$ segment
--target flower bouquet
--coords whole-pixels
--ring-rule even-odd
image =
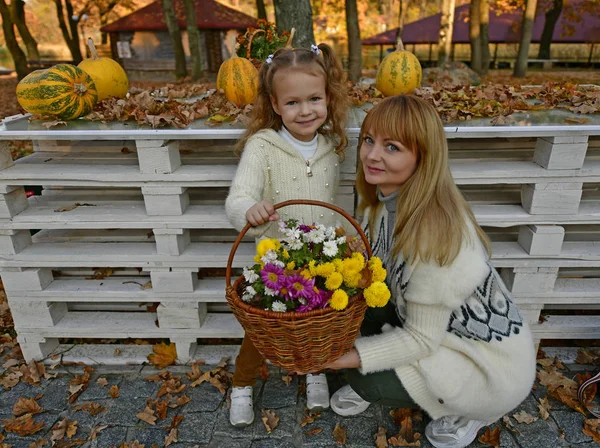
[[[236,41],[237,45],[236,50],[238,56],[248,58],[258,69],[269,55],[274,53],[278,49],[286,46],[290,46],[294,34],[287,31],[279,34],[274,23],[259,18],[257,22],[257,28],[249,27],[244,34],[239,34]]]
[[[259,352],[274,364],[291,371],[317,371],[351,349],[360,329],[366,306],[382,307],[389,301],[390,293],[385,282],[386,272],[380,259],[372,257],[366,236],[351,216],[336,206],[316,201],[289,201],[275,206],[276,209],[285,205],[300,204],[321,205],[336,211],[346,217],[359,233],[361,239],[345,235],[343,229],[314,224],[308,225],[291,220],[280,223],[281,239],[262,239],[257,245],[254,265],[244,268],[242,276],[230,287],[231,262],[236,249],[248,226],[242,231],[232,250],[227,268],[227,297],[230,307]]]

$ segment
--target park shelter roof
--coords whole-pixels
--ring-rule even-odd
[[[245,29],[249,27],[256,27],[257,19],[212,0],[195,0],[196,10],[196,16],[198,28],[222,29]],[[158,0],[146,6],[101,28],[102,32],[135,31],[158,31],[167,30],[161,0]],[[180,29],[186,29],[186,15],[183,0],[173,0],[173,4]]]
[[[579,23],[571,24],[575,31],[570,35],[565,32],[567,23],[564,12],[565,6],[555,27],[552,40],[553,43],[587,43],[600,42],[600,17],[590,14],[583,14]],[[520,10],[510,13],[504,13],[497,15],[495,11],[490,10],[489,39],[490,43],[514,43],[520,41],[520,24],[522,20],[522,11]],[[439,13],[407,24],[403,28],[402,38],[403,44],[417,44],[438,43],[441,13]],[[453,43],[469,43],[469,4],[465,4],[455,8],[455,18],[453,32]],[[362,45],[395,45],[397,37],[398,27],[362,40]],[[545,20],[545,15],[543,11],[539,11],[534,22],[532,37],[532,43],[539,43]]]

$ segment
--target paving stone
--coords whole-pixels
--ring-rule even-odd
[[[266,409],[277,409],[295,405],[298,400],[298,377],[294,378],[288,386],[281,378],[281,375],[270,375],[263,388],[261,406]]]
[[[213,438],[207,448],[247,448],[252,445],[250,441],[237,439],[226,437],[219,437],[217,438]]]
[[[183,413],[204,412],[212,412],[216,411],[224,400],[224,396],[213,386],[207,383],[203,383],[193,388],[189,387],[183,392],[190,397],[191,401],[181,408]]]
[[[118,385],[121,381],[121,377],[117,376],[111,376],[94,374],[91,379],[87,388],[78,398],[78,402],[85,401],[93,401],[106,399],[110,399],[112,398],[109,393],[110,388],[114,385]],[[108,381],[108,385],[104,386],[101,385],[96,382],[98,378],[104,378]]]
[[[262,420],[262,411],[258,412],[255,418],[255,423],[260,423],[255,425],[254,439],[265,439],[263,438],[276,439],[287,438],[292,437],[299,427],[296,416],[296,406],[291,406],[286,408],[279,408],[274,411],[279,419],[278,424],[270,434],[268,432]]]
[[[515,440],[511,432],[498,422],[489,426],[490,430],[494,430],[498,425],[500,428],[500,441],[499,448],[519,448],[519,444]],[[478,438],[482,436],[488,427],[483,427],[485,428],[480,429],[475,439],[469,446],[469,448],[489,448],[489,445],[484,444],[478,441]],[[423,438],[426,443],[422,443],[421,448],[432,447],[432,446],[423,433]],[[541,446],[537,448],[550,448],[548,447],[541,447]]]
[[[91,442],[91,448],[107,448],[115,446],[119,446],[127,439],[128,428],[124,427],[117,426],[113,426],[104,429],[98,433],[97,438]]]
[[[130,428],[127,437],[127,441],[131,442],[136,440],[146,447],[158,446],[159,447],[164,446],[165,442],[165,438],[169,431],[162,429],[151,429],[145,428],[141,429],[137,428]]]
[[[8,416],[12,415],[14,404],[21,398],[32,398],[40,394],[44,395],[44,391],[49,382],[45,381],[39,386],[34,386],[30,384],[21,382],[8,391],[0,390],[0,416]]]
[[[134,426],[140,423],[147,426],[147,423],[140,421],[136,416],[136,414],[142,411],[146,405],[146,399],[140,398],[127,400],[119,398],[113,402],[110,408],[105,412],[98,416],[97,424],[101,425]]]
[[[216,437],[220,437],[238,439],[247,439],[248,441],[252,440],[254,432],[254,427],[259,424],[262,425],[259,418],[260,412],[255,403],[255,420],[253,424],[243,428],[236,428],[231,425],[229,419],[229,410],[226,406],[222,406],[218,412],[217,417],[213,431],[213,435]],[[193,416],[197,414],[189,414]]]
[[[559,428],[562,428],[565,432],[565,440],[568,442],[577,444],[592,441],[592,438],[582,432],[585,418],[583,415],[577,412],[561,411],[555,411],[551,410],[551,414],[557,423]]]
[[[353,418],[344,418],[340,423],[341,427],[346,430],[347,443],[353,446],[367,446],[372,447],[374,444],[374,440],[373,435],[376,434],[379,426],[376,420],[372,418],[360,417],[355,417]]]
[[[127,399],[148,398],[152,396],[154,391],[157,389],[157,383],[143,380],[139,377],[135,377],[134,379],[124,379],[121,381],[119,386],[120,390],[119,398]]]
[[[557,447],[561,445],[559,438],[558,431],[550,425],[549,421],[538,420],[530,424],[516,424],[515,426],[521,434],[515,434],[515,437],[519,445],[524,448]]]
[[[547,398],[552,410],[570,410],[570,408],[566,405],[551,396],[550,395],[546,387],[536,383],[536,389],[532,389],[532,393],[537,400],[540,400],[544,398]]]
[[[267,439],[262,439],[253,441],[250,448],[295,448],[293,441],[294,440],[290,438],[278,439],[274,439],[271,438]]]
[[[187,414],[179,425],[178,438],[178,442],[187,442],[199,444],[207,444],[210,442],[213,429],[217,420],[217,413],[213,412],[196,412],[198,413]],[[230,424],[229,426],[230,430],[232,428]]]
[[[38,432],[34,434],[23,436],[15,433],[9,432],[5,433],[6,437],[3,443],[13,444],[14,441],[22,439],[27,439],[29,442],[37,440],[40,438],[45,438],[49,439],[45,435],[49,432],[52,427],[59,419],[60,415],[56,413],[44,412],[45,413],[34,415],[33,418],[35,423],[43,422],[44,424],[43,428]]]
[[[334,446],[334,441],[332,433],[336,425],[340,419],[334,412],[329,409],[322,412],[320,417],[316,419],[313,423],[301,428],[301,436],[300,438],[302,447],[312,448],[329,447]],[[320,428],[323,430],[318,434],[311,435],[307,433],[314,428]]]
[[[48,411],[64,411],[67,407],[67,402],[69,394],[69,377],[62,376],[50,381],[48,385],[43,392],[43,397],[38,402],[42,408]]]

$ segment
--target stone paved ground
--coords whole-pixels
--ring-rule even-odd
[[[1,430],[5,437],[0,446],[11,446],[15,448],[29,448],[31,443],[41,438],[51,441],[51,427],[65,417],[78,422],[77,431],[73,438],[87,440],[94,427],[106,426],[95,439],[80,446],[98,448],[106,448],[137,440],[147,448],[165,446],[165,440],[172,417],[177,415],[184,416],[178,427],[178,441],[169,446],[176,448],[185,447],[269,448],[274,447],[337,447],[333,433],[338,423],[346,432],[346,448],[375,447],[374,436],[380,425],[387,429],[387,438],[397,434],[400,429],[389,414],[390,409],[373,405],[361,415],[353,418],[341,418],[328,409],[311,424],[301,427],[300,423],[306,414],[302,380],[295,378],[289,386],[284,383],[280,372],[272,368],[266,381],[259,381],[255,391],[255,407],[257,418],[253,425],[245,429],[232,428],[228,423],[227,399],[212,385],[204,383],[184,391],[191,399],[187,404],[168,411],[167,418],[159,421],[154,426],[137,419],[136,414],[144,409],[147,398],[156,399],[161,383],[150,382],[143,379],[159,372],[152,367],[100,367],[91,374],[89,386],[74,403],[67,403],[69,382],[82,368],[64,367],[57,378],[44,381],[37,387],[21,382],[10,390],[0,392],[0,419],[10,418],[18,398],[41,396],[38,401],[44,412],[33,417],[35,421],[45,422],[43,430],[32,436],[21,436]],[[539,419],[531,424],[520,424],[511,419],[517,431],[510,431],[500,421],[491,427],[501,426],[500,447],[546,448],[563,447],[590,448],[600,446],[582,432],[584,416],[550,397],[550,417],[546,420]],[[538,400],[546,396],[546,389],[538,384],[518,409],[538,417]],[[276,413],[280,420],[278,425],[270,435],[259,417],[261,409],[268,409]],[[107,410],[93,417],[81,411],[75,411],[73,407],[88,402],[100,403]],[[191,384],[184,372],[191,372],[190,367],[180,366],[167,369],[175,376],[182,377],[182,383]],[[342,384],[342,376],[329,375],[332,392]],[[118,385],[120,393],[118,398],[112,399],[109,394],[109,387]],[[415,424],[415,431],[422,433],[428,420]],[[581,366],[575,366],[564,374],[572,377],[575,370],[581,371]],[[68,447],[68,438],[58,442],[57,447]],[[106,378],[108,384],[104,386],[95,382],[99,378]],[[420,447],[431,447],[423,435]],[[470,447],[489,446],[476,441]],[[203,371],[208,370],[207,366],[202,366]]]

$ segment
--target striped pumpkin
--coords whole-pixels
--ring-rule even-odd
[[[217,77],[217,89],[222,89],[227,99],[239,107],[252,103],[256,99],[258,88],[258,71],[248,59],[238,57],[234,52],[232,58],[223,62],[219,69]]]
[[[399,39],[397,45],[397,50],[385,56],[378,69],[375,86],[385,97],[390,96],[408,93],[412,93],[415,89],[421,85],[422,73],[422,69],[419,61],[413,53],[405,50],[401,40]]]
[[[17,86],[16,93],[18,101],[22,108],[31,113],[36,114],[55,117],[64,120],[71,120],[88,114],[97,102],[98,96],[95,84],[91,77],[79,68],[69,64],[59,64],[47,69],[34,71],[21,80]]]

